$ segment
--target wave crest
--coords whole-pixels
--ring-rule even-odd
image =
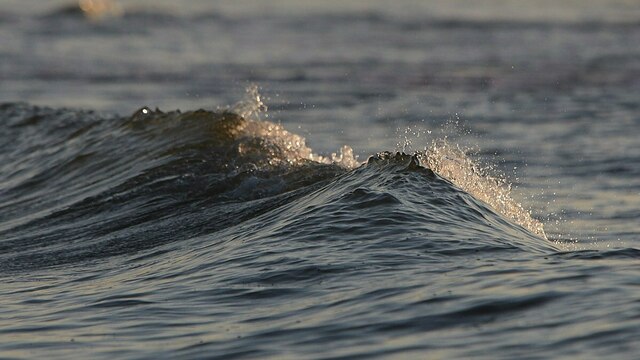
[[[488,174],[459,147],[451,144],[445,139],[441,139],[432,142],[430,146],[417,154],[423,165],[433,170],[476,198],[488,204],[497,212],[542,238],[547,239],[542,222],[533,218],[530,212],[526,209],[511,196],[511,185],[504,180]]]

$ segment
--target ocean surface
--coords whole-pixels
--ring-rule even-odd
[[[79,1],[4,0],[0,7],[0,358],[103,359],[209,358],[214,359],[453,359],[640,359],[640,3],[635,1],[351,1]]]

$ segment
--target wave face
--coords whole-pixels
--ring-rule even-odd
[[[634,333],[622,315],[603,314],[610,321],[620,322],[616,332],[593,333],[597,341],[584,344],[584,333],[565,330],[594,320],[566,312],[567,303],[580,309],[585,295],[608,299],[610,282],[567,290],[550,284],[590,278],[591,262],[603,259],[630,264],[640,257],[636,250],[561,253],[544,235],[543,226],[511,198],[506,185],[484,173],[460,150],[441,141],[416,154],[383,151],[359,163],[347,145],[331,156],[317,155],[306,144],[304,138],[258,116],[264,107],[255,89],[249,89],[249,98],[226,110],[164,111],[143,108],[126,117],[89,111],[38,107],[20,102],[0,105],[3,131],[0,206],[0,270],[4,279],[3,303],[13,316],[0,316],[1,333],[6,337],[0,349],[9,356],[26,357],[36,348],[56,356],[119,357],[132,358],[165,356],[188,357],[371,357],[429,353],[435,349],[449,357],[466,357],[481,353],[520,356],[533,341],[541,356],[570,355],[576,345],[603,352],[600,342],[629,343]],[[465,339],[516,332],[524,336],[498,336],[498,340],[469,342]],[[477,327],[491,330],[478,336]],[[566,266],[566,260],[583,266]],[[614,281],[629,281],[625,275]]]

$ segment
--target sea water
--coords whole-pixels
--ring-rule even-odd
[[[631,1],[384,1],[194,1],[3,1],[0,11],[0,358],[601,358],[634,359],[640,355],[640,46],[640,5]]]

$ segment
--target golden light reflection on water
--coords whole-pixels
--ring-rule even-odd
[[[123,15],[123,10],[121,6],[117,2],[109,0],[79,0],[78,3],[79,8],[81,9],[86,17],[92,20],[98,20],[107,17],[115,17]]]

